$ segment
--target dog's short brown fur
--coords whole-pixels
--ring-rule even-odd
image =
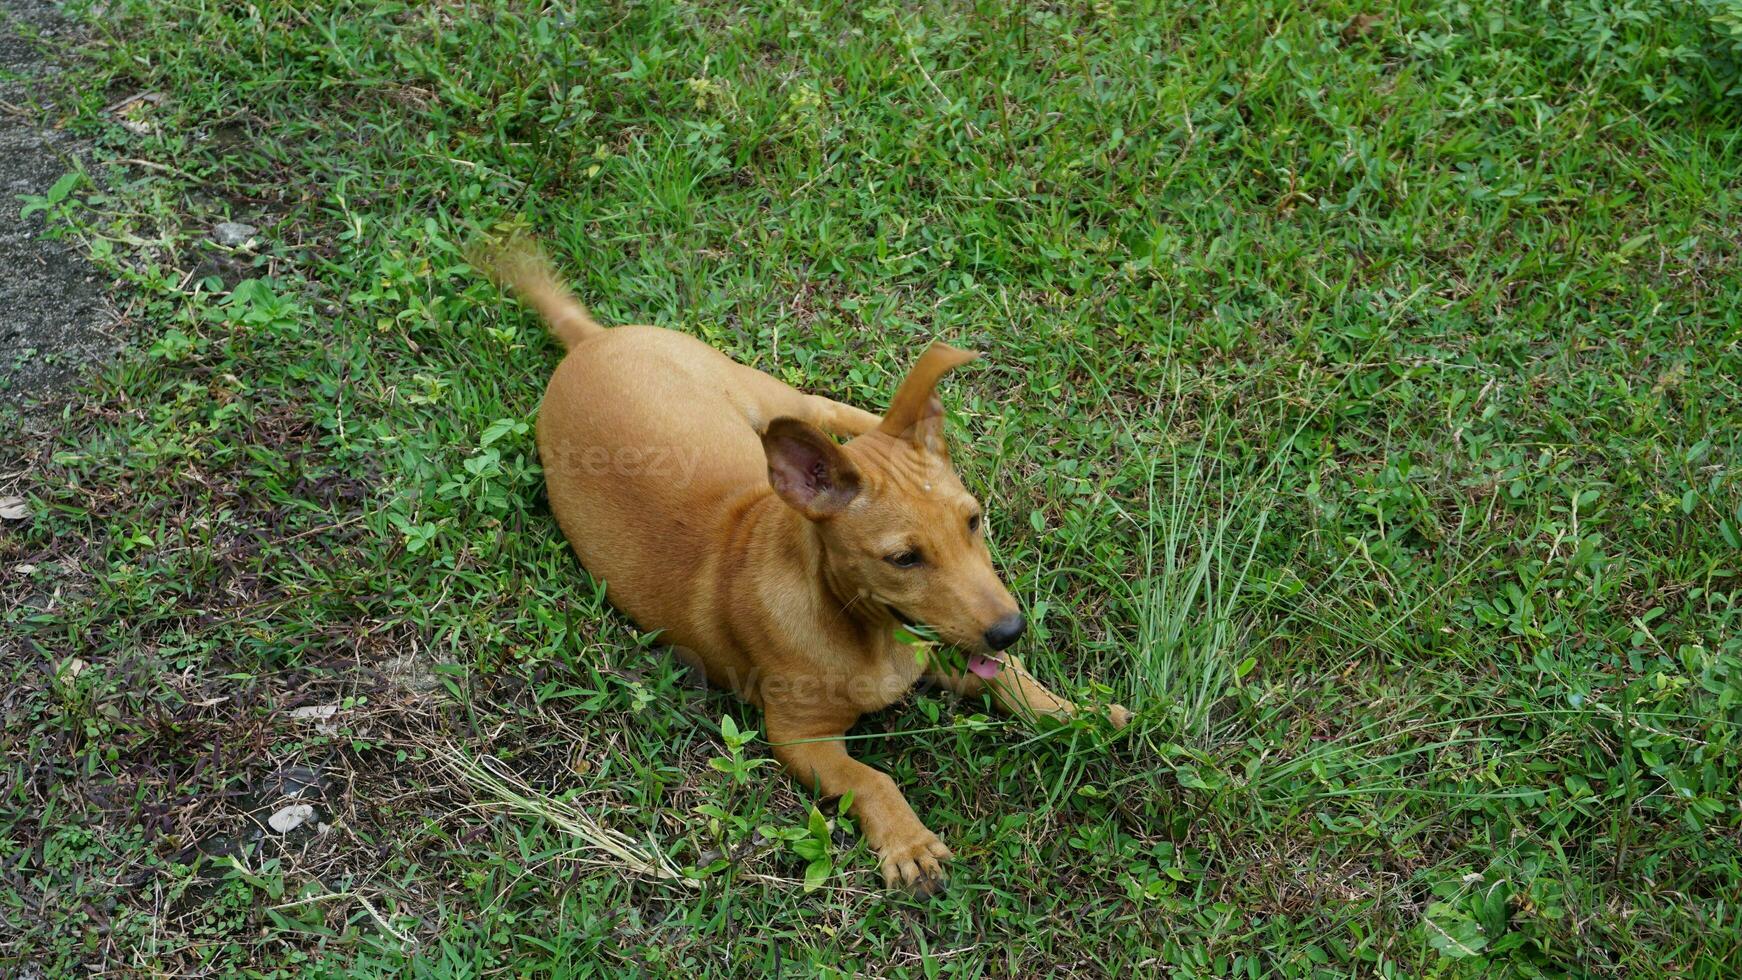
[[[711,681],[761,707],[773,753],[795,777],[830,796],[852,793],[852,811],[880,858],[884,879],[928,894],[942,885],[949,850],[917,817],[889,776],[850,757],[841,738],[859,716],[897,701],[927,670],[894,632],[899,619],[926,624],[994,676],[930,665],[930,679],[969,698],[988,690],[1005,711],[1068,716],[1076,707],[1040,686],[1017,658],[997,656],[1021,631],[1019,608],[993,570],[976,503],[951,468],[935,386],[944,373],[977,357],[936,342],[918,359],[882,418],[829,399],[805,394],[678,332],[647,326],[601,327],[557,279],[537,249],[515,241],[480,263],[537,309],[568,352],[549,383],[538,419],[537,438],[552,510],[587,571],[605,583],[612,604],[699,664]],[[1130,715],[1116,705],[1109,713],[1121,727]]]

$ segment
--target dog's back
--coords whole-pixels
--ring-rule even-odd
[[[731,635],[732,610],[766,607],[765,597],[749,593],[769,589],[787,596],[772,612],[793,621],[798,632],[814,630],[817,611],[800,607],[813,590],[800,583],[777,585],[787,555],[758,553],[789,534],[759,534],[763,524],[796,519],[771,490],[760,432],[770,420],[768,406],[795,403],[807,397],[762,372],[745,367],[691,336],[652,325],[601,327],[556,277],[542,253],[525,242],[512,242],[481,262],[497,281],[511,286],[534,307],[569,351],[549,380],[537,420],[537,441],[552,511],[588,573],[605,584],[612,603],[672,645],[698,650],[712,680],[757,700],[744,638]]]

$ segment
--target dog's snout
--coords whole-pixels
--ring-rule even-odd
[[[1025,618],[1019,613],[1014,613],[1001,619],[985,630],[983,640],[991,650],[1000,651],[1012,645],[1025,631]]]

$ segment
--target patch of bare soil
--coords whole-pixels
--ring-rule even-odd
[[[61,176],[73,170],[80,147],[75,139],[52,125],[59,112],[48,100],[55,87],[51,82],[80,35],[78,27],[62,15],[57,6],[44,0],[0,0],[0,402],[27,405],[50,398],[58,387],[79,375],[81,366],[106,355],[113,345],[107,328],[116,320],[101,279],[75,243],[43,239],[44,217],[40,212],[21,218],[22,195],[44,195]]]

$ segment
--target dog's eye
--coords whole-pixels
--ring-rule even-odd
[[[919,566],[922,562],[922,558],[918,551],[911,550],[886,556],[885,560],[896,567],[907,569]]]
[[[969,516],[967,520],[967,526],[970,534],[976,533],[980,529],[981,521],[981,516],[978,512]]]

